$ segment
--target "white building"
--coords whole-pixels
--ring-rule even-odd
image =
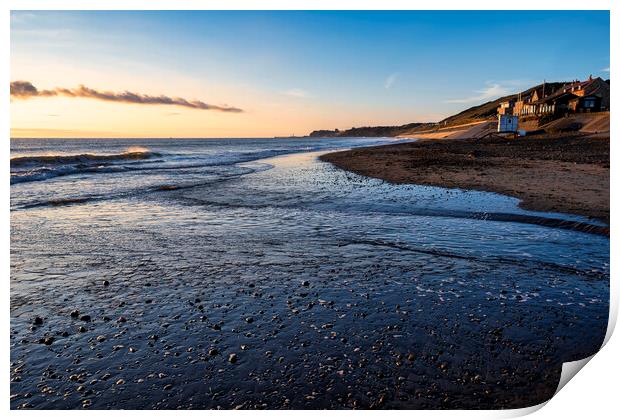
[[[518,130],[518,117],[513,115],[498,115],[498,130],[497,128],[498,133],[516,133]]]

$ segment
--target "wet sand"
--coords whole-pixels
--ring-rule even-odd
[[[581,135],[545,135],[512,140],[498,138],[455,140],[420,140],[416,142],[352,150],[326,154],[320,158],[344,169],[363,175],[395,183],[408,183],[495,192],[519,198],[524,209],[539,211],[576,214],[609,222],[609,138],[593,138]]]
[[[524,223],[479,220],[448,213],[451,217],[422,215],[420,208],[473,210],[477,205],[515,214],[514,199],[490,194],[405,185],[392,185],[339,170],[307,153],[253,163],[264,170],[192,188],[166,189],[135,197],[11,212],[11,409],[261,408],[278,409],[365,408],[408,409],[473,408],[517,408],[540,404],[555,393],[563,361],[583,358],[598,350],[606,331],[608,308],[608,238]]]

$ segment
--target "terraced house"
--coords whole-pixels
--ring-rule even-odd
[[[610,107],[610,86],[608,81],[590,76],[586,81],[576,80],[566,84],[550,83],[545,83],[521,94],[517,98],[502,102],[498,108],[498,115],[534,116],[551,115],[549,114],[563,115],[571,113],[608,111]]]

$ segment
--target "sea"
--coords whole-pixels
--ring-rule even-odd
[[[517,199],[492,193],[405,184],[398,185],[344,171],[320,160],[321,153],[405,141],[383,138],[168,139],[12,139],[10,171],[11,264],[10,301],[11,409],[127,408],[517,408],[545,401],[555,392],[563,362],[584,358],[597,351],[606,334],[609,305],[609,242],[601,223],[578,216],[527,211],[519,207]]]

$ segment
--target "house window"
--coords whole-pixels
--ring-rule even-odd
[[[594,108],[595,104],[595,101],[593,100],[585,100],[584,103],[584,108]]]

